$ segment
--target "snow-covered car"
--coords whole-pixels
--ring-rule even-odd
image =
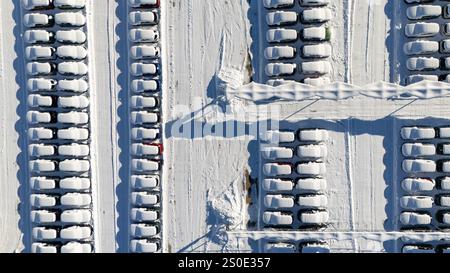
[[[79,112],[73,111],[74,112],[63,113],[59,113],[57,117],[58,122],[63,124],[67,124],[80,125],[87,124],[89,120],[89,116],[88,113],[83,112]]]
[[[402,161],[402,168],[404,172],[409,173],[427,173],[436,172],[437,168],[436,164],[433,160],[417,159],[407,159]]]
[[[31,177],[30,180],[30,188],[33,190],[39,191],[52,190],[56,188],[57,181],[53,178],[41,177]]]
[[[132,46],[130,50],[130,55],[132,59],[139,60],[153,58],[155,58],[159,56],[160,52],[158,47],[150,45],[139,45],[135,46]]]
[[[135,109],[154,108],[159,106],[159,102],[158,98],[154,97],[134,96],[132,96],[131,99],[131,107]]]
[[[158,8],[160,5],[160,0],[128,0],[129,6],[135,8]]]
[[[293,157],[293,151],[291,148],[281,147],[265,147],[261,149],[261,153],[264,158],[269,160],[284,159],[289,159]]]
[[[38,92],[53,91],[57,85],[57,81],[53,79],[36,78],[32,78],[27,81],[27,87],[30,92]]]
[[[89,223],[91,220],[91,213],[90,211],[85,209],[83,210],[79,209],[81,210],[66,210],[61,213],[60,217],[60,221],[64,224],[82,224]]]
[[[51,129],[47,128],[29,128],[28,133],[28,137],[30,141],[38,141],[54,139],[55,137],[55,131]]]
[[[299,214],[299,218],[300,222],[304,225],[326,225],[329,220],[329,214],[327,211],[323,210],[308,210],[306,211],[300,211]]]
[[[326,142],[329,136],[327,131],[323,129],[300,129],[297,134],[299,141],[304,142]]]
[[[331,79],[329,77],[325,77],[325,76],[323,77],[307,78],[303,79],[303,83],[306,84],[313,86],[323,86],[331,83]]]
[[[441,143],[437,145],[437,153],[443,155],[450,155],[450,143]]]
[[[28,60],[32,61],[43,60],[47,60],[54,59],[55,48],[48,46],[27,46],[25,50],[25,55]]]
[[[62,246],[61,247],[61,253],[92,253],[92,245],[88,243],[70,242]]]
[[[44,76],[53,74],[56,70],[56,68],[55,64],[46,62],[40,63],[42,62],[28,62],[26,66],[27,74],[31,76]]]
[[[158,138],[159,138],[159,130],[157,129],[145,128],[141,128],[137,127],[139,128],[132,128],[131,132],[131,136],[133,140],[137,141],[150,140],[154,140]]]
[[[83,109],[88,107],[89,105],[89,99],[85,96],[72,96],[68,97],[60,97],[58,98],[57,103],[58,107],[63,108],[70,108]]]
[[[293,222],[293,218],[291,214],[278,211],[272,212],[274,211],[267,211],[265,212],[264,212],[262,217],[264,224],[272,226],[287,226],[292,224]]]
[[[291,254],[296,253],[296,248],[294,244],[286,243],[266,243],[264,247],[264,252],[267,253],[289,253]]]
[[[60,30],[56,32],[56,40],[61,43],[66,44],[81,44],[85,43],[87,38],[85,33],[81,30]]]
[[[295,189],[302,191],[309,192],[323,192],[327,190],[327,184],[326,179],[322,178],[300,178],[302,179],[298,179],[296,184]]]
[[[450,70],[450,57],[444,57],[446,58],[442,58],[441,61],[441,69],[444,70]]]
[[[53,207],[57,204],[57,200],[55,196],[53,196],[42,194],[31,194],[30,197],[30,204],[32,207],[41,208],[46,208]]]
[[[54,156],[56,153],[56,147],[52,145],[38,144],[30,144],[28,147],[28,152],[29,156],[34,157],[41,157]]]
[[[158,204],[160,200],[158,195],[149,193],[147,192],[132,192],[131,195],[131,204],[136,207],[152,207]]]
[[[80,144],[76,144],[74,143],[72,144],[66,145],[62,145],[58,146],[58,154],[62,156],[71,157],[84,157],[88,156],[90,152],[89,145]]]
[[[327,43],[319,43],[321,44],[306,45],[302,47],[302,57],[305,58],[326,58],[331,56],[332,50],[331,45]]]
[[[319,27],[308,27],[303,29],[300,34],[301,40],[306,41],[329,41],[331,37],[331,29],[328,27],[321,26]]]
[[[270,9],[289,8],[294,6],[295,2],[295,0],[264,0],[264,2],[263,3],[265,8]]]
[[[89,239],[92,235],[92,231],[90,227],[82,226],[72,226],[65,228],[61,229],[60,234],[61,239],[66,240],[84,240]]]
[[[299,0],[300,5],[303,6],[308,7],[325,6],[329,4],[330,2],[330,0]]]
[[[53,223],[57,221],[56,213],[54,212],[49,211],[45,210],[32,210],[30,214],[32,223],[37,224],[41,224],[39,225]]]
[[[156,144],[135,143],[134,143],[131,146],[131,153],[136,156],[156,156],[160,154],[161,152],[160,146]]]
[[[83,76],[87,74],[88,73],[88,69],[87,65],[81,62],[63,62],[58,64],[58,73],[62,75],[75,76]]]
[[[313,195],[300,195],[297,202],[300,207],[305,208],[324,208],[327,206],[328,202],[327,196],[323,194],[317,194]]]
[[[159,36],[159,32],[155,29],[131,29],[130,32],[130,41],[135,43],[150,42],[154,42],[158,40]]]
[[[131,66],[131,72],[132,76],[138,77],[145,76],[150,76],[154,75],[158,73],[158,68],[156,64],[135,63],[132,63]]]
[[[402,152],[403,156],[408,157],[417,157],[428,156],[432,156],[436,154],[436,148],[434,144],[413,143],[406,143],[402,145]]]
[[[291,143],[295,141],[295,133],[290,131],[268,131],[261,134],[260,137],[262,141],[274,144],[277,143]]]
[[[450,161],[446,160],[440,160],[439,162],[438,160],[437,169],[440,173],[441,172],[449,173],[450,171]]]
[[[328,244],[327,243],[319,242],[310,242],[306,243],[302,243],[300,246],[300,249],[301,253],[330,253],[330,248]]]
[[[159,85],[157,81],[155,80],[150,80],[136,79],[131,82],[131,90],[136,93],[153,92],[157,91],[159,87]]]
[[[270,192],[290,191],[292,191],[294,187],[294,183],[290,180],[286,179],[272,179],[268,178],[270,179],[264,179],[262,185],[263,185],[263,189]]]
[[[402,181],[401,185],[403,190],[413,193],[418,192],[427,192],[431,191],[435,188],[436,184],[435,181],[429,178],[406,178]]]
[[[51,9],[53,6],[53,0],[21,0],[23,8],[27,10],[34,10]]]
[[[265,70],[265,74],[270,77],[277,76],[286,76],[293,75],[296,71],[296,64],[286,63],[270,63],[266,65]]]
[[[271,12],[266,15],[266,23],[270,26],[280,26],[296,24],[298,20],[298,17],[297,12],[285,11],[273,11],[275,12]]]
[[[28,28],[41,27],[51,27],[54,23],[54,19],[52,15],[42,14],[44,13],[31,13],[24,15],[23,21],[24,25]]]
[[[147,222],[153,222],[158,220],[159,219],[159,215],[158,211],[153,210],[144,208],[132,208],[131,210],[130,217],[132,221],[140,223]]]
[[[32,236],[34,240],[38,241],[42,241],[53,240],[57,238],[57,230],[52,228],[40,227],[36,227],[32,229]]]
[[[437,75],[429,75],[418,74],[414,75],[411,75],[406,78],[406,85],[408,85],[416,83],[423,81],[433,81],[437,82],[439,79]]]
[[[445,207],[450,207],[450,195],[439,195],[438,197],[437,195],[435,202],[438,206]]]
[[[439,5],[416,5],[407,8],[406,13],[408,19],[413,20],[422,20],[436,18],[442,15],[442,7]]]
[[[132,237],[141,238],[147,238],[155,236],[159,233],[159,231],[158,227],[154,225],[144,224],[131,224],[130,227],[130,233]]]
[[[439,49],[440,53],[450,53],[450,39],[445,39],[440,42],[440,46]]]
[[[294,199],[292,196],[276,195],[266,195],[264,198],[264,206],[267,208],[271,209],[290,208],[294,207],[295,201],[294,203]]]
[[[90,164],[89,160],[88,160],[69,159],[71,160],[64,160],[59,163],[59,170],[65,172],[77,172],[75,173],[88,172],[90,169]]]
[[[407,4],[422,3],[432,2],[435,0],[404,0],[406,4],[407,2]]]
[[[439,223],[443,224],[447,226],[450,225],[450,212],[446,211],[442,211],[438,213],[438,218],[437,216]]]
[[[153,25],[158,24],[159,19],[157,14],[156,12],[146,11],[134,11],[129,13],[129,20],[130,24],[134,26]]]
[[[412,226],[428,225],[431,224],[432,218],[429,214],[425,213],[413,212],[404,212],[400,214],[400,221],[403,225]]]
[[[402,253],[411,253],[424,254],[428,254],[437,253],[431,245],[404,245],[402,248]]]
[[[60,91],[70,92],[79,93],[83,93],[87,91],[89,87],[87,82],[85,80],[81,79],[76,79],[68,80],[70,79],[67,79],[63,80],[59,80],[57,84],[57,90]]]
[[[263,171],[264,175],[269,176],[281,176],[290,175],[292,172],[292,167],[290,164],[272,163],[265,163],[263,167]]]
[[[266,36],[267,42],[271,43],[292,42],[296,41],[298,38],[298,34],[296,30],[292,29],[285,29],[279,28],[281,29],[272,29],[268,30]]]
[[[325,163],[321,162],[305,162],[303,163],[299,163],[296,168],[297,173],[300,175],[313,175],[317,176],[318,175],[322,175],[326,173],[326,167]]]
[[[332,70],[331,65],[328,61],[313,61],[309,62],[302,62],[301,65],[301,73],[307,75],[321,75],[330,74]]]
[[[90,187],[91,183],[89,178],[75,177],[69,177],[67,178],[61,179],[59,183],[60,188],[64,190],[75,191],[85,191],[90,189]]]
[[[405,28],[405,35],[408,37],[412,38],[427,37],[431,37],[439,33],[440,29],[440,28],[439,24],[435,23],[417,22],[419,23],[411,23],[406,25]]]
[[[429,196],[403,196],[400,200],[400,205],[403,209],[412,210],[418,210],[431,209],[433,206],[433,198]]]
[[[444,6],[443,9],[443,17],[446,19],[450,19],[450,5],[448,4]]]
[[[133,175],[132,174],[130,183],[132,188],[135,189],[139,190],[146,189],[151,189],[156,188],[159,184],[159,178],[156,176],[137,175]]]
[[[55,23],[60,26],[63,27],[80,27],[85,25],[86,23],[86,18],[82,13],[78,12],[59,12],[61,13],[56,13],[55,18]]]
[[[404,44],[403,50],[405,54],[410,55],[419,55],[430,54],[438,52],[439,48],[439,43],[435,41],[421,40],[414,40],[416,41],[411,41]]]
[[[154,253],[160,250],[160,246],[158,242],[151,241],[147,240],[131,240],[130,247],[130,251],[133,253]]]
[[[411,71],[417,71],[434,70],[439,68],[440,64],[439,59],[432,57],[412,57],[414,58],[409,58],[406,63],[406,67]]]
[[[54,0],[54,6],[60,9],[82,9],[85,7],[86,1],[87,0]]]
[[[82,60],[86,58],[87,56],[87,50],[82,46],[66,45],[64,46],[59,46],[57,49],[56,53],[58,57],[64,60]]]
[[[48,43],[53,43],[55,39],[55,37],[54,33],[49,31],[43,30],[39,30],[35,29],[37,30],[26,30],[23,37],[25,42],[29,44]]]
[[[58,252],[58,250],[57,246],[49,244],[41,243],[33,243],[31,247],[31,251],[32,253],[41,254],[53,254]]]
[[[67,129],[62,129],[58,130],[57,135],[58,139],[63,140],[82,141],[86,141],[89,137],[89,130],[84,128],[69,128]]]
[[[78,208],[90,206],[92,199],[90,194],[74,193],[67,193],[63,195],[62,195],[60,199],[60,202],[62,206],[71,207],[78,207]]]
[[[158,161],[145,159],[133,159],[131,163],[132,169],[133,171],[140,172],[154,172],[160,170],[160,164]]]
[[[327,146],[324,144],[312,144],[310,145],[302,145],[298,146],[297,151],[297,156],[303,159],[305,158],[314,159],[318,159],[325,158],[327,155],[328,149],[327,151]]]
[[[332,17],[332,13],[330,9],[326,8],[312,8],[314,9],[309,9],[303,10],[302,14],[301,15],[301,19],[302,23],[306,24],[315,23],[323,23],[329,21]]]
[[[159,116],[159,114],[145,111],[135,111],[131,113],[131,120],[132,124],[137,125],[152,124],[156,123],[160,121]]]
[[[27,101],[30,108],[50,107],[55,106],[56,104],[56,98],[51,96],[40,95],[36,94],[31,94],[30,96],[29,94]]]
[[[45,112],[33,111],[29,111],[27,114],[27,119],[28,123],[33,125],[43,123],[53,123],[55,122],[54,113],[52,112]]]
[[[423,140],[432,139],[436,137],[436,132],[434,128],[428,127],[420,127],[415,126],[411,127],[403,127],[401,130],[401,137],[405,140]]]
[[[294,47],[288,46],[275,46],[273,47],[267,47],[264,52],[264,55],[267,60],[275,60],[290,59],[295,57],[296,51]]]
[[[445,139],[450,138],[450,127],[439,127],[441,128],[437,128],[436,135],[436,137],[443,139]]]

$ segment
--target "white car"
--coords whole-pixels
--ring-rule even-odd
[[[31,247],[32,250],[31,251],[32,253],[41,254],[52,254],[57,253],[58,250],[56,246],[50,244],[40,243],[33,243]]]
[[[446,40],[442,40],[440,44],[440,52],[443,53],[450,53],[450,39],[444,39]]]
[[[436,18],[442,15],[442,7],[438,5],[416,5],[407,8],[406,12],[408,19],[413,20],[420,20]]]
[[[293,7],[295,3],[294,0],[262,0],[264,1],[263,3],[265,8],[270,9],[288,8]]]
[[[68,45],[64,45],[66,46],[59,46],[57,49],[56,53],[58,57],[64,60],[66,59],[75,60],[82,60],[86,58],[87,56],[87,50],[82,46]]]
[[[55,36],[53,32],[51,32],[44,30],[26,30],[24,34],[24,41],[29,44],[46,43],[53,43],[55,39]]]
[[[69,177],[60,180],[59,185],[61,189],[73,191],[85,191],[90,189],[91,185],[90,179],[88,178],[74,177]]]
[[[23,21],[24,25],[28,28],[41,27],[50,27],[54,24],[54,19],[52,15],[50,15],[39,13],[29,13],[25,15],[24,16]]]
[[[409,253],[426,254],[431,254],[436,253],[433,247],[428,245],[406,245],[402,247],[402,253]]]
[[[318,194],[314,195],[300,195],[297,202],[300,207],[305,208],[323,208],[327,207],[328,201],[327,196],[323,194]]]
[[[406,67],[411,71],[416,71],[433,70],[438,69],[440,65],[439,59],[432,57],[413,57],[408,59],[406,63]]]
[[[60,91],[70,92],[79,93],[83,93],[87,91],[89,87],[87,82],[85,80],[81,79],[75,79],[71,80],[65,79],[67,80],[59,80],[57,84],[57,90]]]
[[[133,143],[131,146],[131,153],[136,156],[156,156],[160,154],[161,152],[159,145],[151,144],[137,143]]]
[[[159,115],[156,113],[149,112],[145,111],[137,111],[131,113],[131,120],[132,124],[137,125],[149,124],[153,124],[159,122]]]
[[[56,32],[56,40],[61,43],[66,44],[81,44],[85,43],[87,38],[85,33],[81,30],[60,30]]]
[[[66,145],[62,145],[58,146],[58,154],[62,156],[69,157],[84,157],[88,156],[90,152],[89,145],[80,144],[72,143],[73,144]]]
[[[79,112],[73,111],[74,112],[63,113],[59,113],[57,117],[58,122],[63,124],[67,124],[80,125],[87,124],[89,121],[89,117],[88,113],[83,112]]]
[[[88,73],[88,69],[87,65],[81,62],[63,62],[58,64],[58,73],[62,75],[77,76],[84,76]]]
[[[291,254],[296,253],[296,248],[294,244],[286,243],[266,243],[264,247],[264,252],[267,253],[284,253],[288,254],[289,253]]]
[[[132,59],[139,60],[153,58],[155,58],[159,56],[159,48],[155,46],[147,45],[139,45],[135,46],[132,46],[130,50],[130,55]]]
[[[36,227],[32,229],[32,236],[34,240],[39,241],[53,240],[57,238],[57,230],[52,228],[38,227]]]
[[[159,102],[157,98],[155,97],[134,96],[131,97],[131,98],[131,106],[134,110],[135,109],[154,108],[159,106]]]
[[[404,225],[412,226],[417,225],[427,225],[431,224],[432,219],[430,215],[426,213],[410,212],[404,212],[400,214],[400,222]]]
[[[60,234],[61,239],[66,240],[84,240],[89,239],[92,235],[92,231],[90,227],[80,226],[72,226],[65,228],[61,229]]]
[[[331,37],[331,29],[328,27],[321,26],[319,27],[310,27],[304,28],[301,32],[301,39],[304,41],[329,41]]]
[[[403,127],[401,130],[401,137],[405,140],[423,140],[432,139],[436,137],[436,132],[434,128],[428,127],[419,127],[413,126],[415,127]]]
[[[54,73],[56,68],[54,64],[53,63],[43,62],[45,63],[37,62],[28,62],[26,66],[27,74],[31,76],[39,76],[43,75],[43,76],[52,74]]]
[[[288,191],[292,191],[294,187],[294,183],[290,180],[276,179],[264,179],[262,185],[263,185],[263,189],[270,192]]]
[[[57,84],[57,81],[53,79],[36,78],[32,78],[27,81],[27,87],[30,92],[50,91],[53,91]]]
[[[34,157],[41,157],[52,156],[56,154],[56,150],[55,146],[51,145],[39,144],[30,144],[28,147],[28,152],[29,156]]]
[[[130,216],[132,221],[141,223],[144,222],[153,222],[158,220],[159,218],[159,213],[156,211],[144,208],[132,208],[131,210],[131,214]]]
[[[450,57],[446,57],[441,59],[442,60],[442,64],[441,69],[446,70],[450,70]]]
[[[64,160],[59,163],[59,170],[63,172],[77,172],[75,173],[88,172],[90,169],[90,164],[89,160],[83,160],[72,159],[68,160]]]
[[[26,47],[25,52],[26,58],[31,61],[44,60],[54,59],[55,48],[48,46],[28,46],[30,47]]]
[[[318,175],[322,175],[326,173],[326,167],[325,163],[321,162],[307,162],[305,163],[299,163],[296,168],[298,174],[303,175],[313,175],[317,176]]]
[[[313,210],[311,211],[301,211],[299,214],[299,218],[300,222],[304,225],[326,225],[329,220],[329,214],[327,211],[321,210]]]
[[[129,6],[135,8],[158,8],[160,5],[160,0],[128,0]]]
[[[435,41],[421,40],[417,40],[405,43],[403,49],[405,54],[410,55],[415,55],[430,54],[438,52],[439,48],[439,43]]]
[[[69,128],[67,129],[62,129],[58,130],[57,135],[58,139],[63,140],[82,141],[86,141],[89,137],[89,130],[84,128]]]
[[[81,13],[77,12],[59,12],[61,13],[56,13],[55,18],[55,23],[60,26],[65,27],[80,27],[85,25],[86,24],[86,20],[85,16]]]
[[[437,148],[438,154],[445,155],[450,155],[450,143],[440,143]]]
[[[322,178],[305,178],[303,179],[298,179],[296,185],[295,189],[302,191],[313,192],[325,192],[327,189],[327,184],[326,179]]]
[[[303,81],[304,84],[312,85],[310,86],[322,86],[327,85],[331,83],[331,79],[328,77],[322,76],[324,77],[306,78]]]
[[[303,11],[301,15],[301,20],[304,24],[315,23],[324,23],[328,21],[332,18],[332,13],[330,9],[326,8],[312,8],[314,9],[309,9],[303,10]]]
[[[62,246],[61,247],[61,253],[92,253],[92,248],[91,244],[87,243],[71,242],[70,242]]]
[[[301,253],[330,253],[330,248],[328,244],[319,242],[313,242],[309,243],[306,243],[301,245]]]
[[[408,192],[414,193],[417,192],[427,192],[431,191],[435,188],[436,184],[434,180],[427,178],[406,178],[401,182],[402,189]]]
[[[132,76],[138,77],[145,76],[150,76],[154,75],[158,73],[158,68],[156,64],[152,64],[136,63],[132,63],[131,66],[131,72]]]
[[[272,43],[289,42],[293,42],[297,40],[298,38],[298,34],[296,30],[292,29],[270,29],[269,31],[268,29],[266,36],[267,42]]]
[[[450,161],[443,160],[438,162],[438,170],[441,172],[449,173],[450,171]]]
[[[138,172],[154,172],[160,170],[160,165],[158,161],[143,159],[133,159],[131,163],[132,167],[132,170]]]
[[[63,195],[62,195],[60,199],[60,202],[62,206],[71,207],[78,207],[78,208],[90,206],[92,201],[91,196],[90,194],[74,193],[67,193]]]
[[[291,143],[295,141],[295,133],[290,131],[268,131],[261,134],[260,137],[262,141],[272,143],[272,144],[279,143]]]
[[[297,12],[283,11],[273,11],[275,12],[271,12],[266,15],[266,21],[269,26],[279,26],[295,24],[297,23],[298,17]]]
[[[150,42],[154,42],[158,41],[159,37],[159,33],[157,30],[153,29],[131,29],[130,32],[130,41],[134,42],[135,43]]]
[[[270,63],[266,65],[265,71],[266,75],[270,77],[277,76],[286,76],[293,75],[296,71],[296,64],[284,63]]]
[[[445,207],[450,207],[450,195],[439,195],[441,196],[437,196],[436,203],[438,206]]]
[[[28,123],[33,125],[43,123],[50,123],[54,122],[54,118],[53,118],[51,113],[47,112],[31,111],[30,110],[27,114],[27,119]]]
[[[445,19],[449,19],[450,17],[450,5],[448,4],[444,6],[443,9],[443,16]]]
[[[264,224],[272,226],[287,226],[292,224],[293,222],[293,218],[291,214],[281,212],[277,211],[275,212],[267,211],[265,212],[264,212],[262,217]]]
[[[30,141],[34,141],[49,140],[55,138],[55,133],[52,129],[44,128],[29,128],[28,133],[28,137]]]
[[[327,151],[327,146],[324,144],[312,144],[310,145],[302,145],[298,146],[297,151],[297,156],[301,158],[318,159],[325,158],[327,155],[328,149]]]
[[[423,81],[432,81],[437,82],[439,79],[437,75],[427,75],[418,74],[414,75],[411,75],[406,78],[406,85],[408,85],[416,83]]]
[[[155,236],[159,233],[158,227],[154,225],[142,224],[131,224],[130,227],[130,233],[132,237],[141,238],[147,238]]]
[[[434,36],[439,33],[440,29],[439,24],[435,23],[431,23],[419,22],[417,23],[411,23],[406,25],[405,28],[405,35],[408,37],[413,38],[426,37],[430,37]]]
[[[138,93],[150,92],[154,92],[158,90],[158,82],[155,80],[150,80],[136,79],[131,82],[131,88],[133,92]]]
[[[30,197],[30,204],[32,207],[41,208],[45,208],[52,207],[56,206],[57,202],[57,201],[56,197],[48,195],[42,194],[31,194]]]
[[[33,190],[39,191],[52,190],[56,188],[57,181],[55,179],[44,177],[31,177],[30,180],[30,188]]]
[[[146,11],[134,11],[129,13],[129,21],[131,25],[135,26],[150,25],[154,25],[158,23],[158,16],[156,12]]]
[[[303,142],[326,142],[329,136],[327,131],[323,129],[303,129],[298,131],[298,139]]]
[[[147,240],[131,240],[130,247],[131,252],[134,253],[154,253],[160,250],[160,247],[158,243]]]
[[[89,104],[89,99],[85,96],[71,96],[69,97],[59,97],[57,101],[57,103],[58,107],[63,108],[68,108],[83,109],[88,107],[90,103]]]
[[[402,168],[404,172],[409,173],[427,173],[436,172],[437,168],[436,164],[433,160],[417,159],[407,159],[402,161]]]
[[[313,61],[309,62],[302,62],[301,65],[301,73],[307,75],[321,75],[330,74],[332,70],[331,65],[328,61]]]
[[[261,153],[263,157],[264,158],[269,160],[286,159],[290,159],[292,158],[294,154],[292,149],[291,148],[281,147],[266,147],[261,149]]]
[[[32,95],[29,95],[27,100],[29,107],[33,108],[46,107],[51,107],[55,105],[55,98],[51,96],[47,96],[34,94],[30,94]]]
[[[436,154],[436,148],[434,144],[413,143],[406,143],[402,145],[402,152],[403,156],[408,157],[417,157],[428,156],[432,156]]]
[[[132,174],[130,184],[131,182],[131,187],[134,189],[140,190],[145,189],[151,189],[156,188],[159,184],[159,178],[156,176],[135,175],[134,174],[133,176]]]
[[[444,212],[446,213],[441,213],[439,216],[439,222],[445,225],[450,225],[450,212]]]
[[[437,129],[437,137],[442,139],[443,137],[443,139],[448,138],[450,138],[450,127],[441,127]]]
[[[60,221],[64,224],[82,224],[89,223],[91,220],[91,212],[88,210],[66,210],[61,213],[60,217]]]
[[[403,196],[400,200],[400,205],[403,209],[412,210],[418,210],[431,209],[433,206],[433,202],[434,204],[433,198],[429,196]]]
[[[31,214],[31,219],[32,223],[37,224],[47,224],[56,222],[57,219],[56,214],[55,212],[52,212],[44,210],[32,210],[30,216]]]
[[[266,163],[263,167],[263,171],[264,175],[269,176],[279,176],[290,175],[292,172],[292,166],[288,164],[270,163]]]
[[[299,1],[301,6],[310,7],[321,6],[325,6],[329,4],[330,2],[330,0],[301,0]]]
[[[133,140],[137,141],[150,140],[154,140],[158,138],[159,138],[159,130],[157,129],[141,128],[137,127],[139,128],[132,128],[131,132],[131,136]]]
[[[332,50],[331,45],[327,43],[320,43],[322,44],[307,45],[303,46],[302,49],[302,57],[305,58],[327,58],[331,56]]]
[[[50,9],[52,7],[53,1],[54,0],[21,0],[23,8],[27,10]]]
[[[292,196],[276,195],[266,195],[264,198],[264,206],[267,208],[271,209],[290,208],[294,207],[295,201],[294,203],[294,199]]]
[[[60,9],[82,9],[86,6],[85,5],[86,0],[54,0],[54,6]]]
[[[131,195],[131,204],[136,207],[152,207],[158,204],[159,202],[159,196],[157,195],[146,192],[132,192]]]
[[[267,47],[264,52],[264,55],[267,60],[275,60],[290,59],[295,57],[296,51],[294,47],[288,46],[275,46],[273,47]]]

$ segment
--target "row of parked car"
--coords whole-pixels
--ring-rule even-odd
[[[309,241],[303,242],[298,243],[292,242],[269,242],[265,243],[264,248],[264,253],[299,253],[297,252],[304,253],[330,253],[330,249],[329,245],[325,242],[319,241]]]
[[[332,11],[326,6],[331,2],[328,0],[298,0],[300,13],[296,9],[296,1],[270,1],[263,2],[263,4],[267,11],[266,16],[266,23],[269,28],[266,35],[267,46],[264,51],[264,56],[266,60],[265,73],[269,79],[268,84],[273,85],[277,85],[291,81],[296,78],[301,78],[302,82],[313,85],[322,85],[330,82],[329,74],[332,72],[331,64],[326,60],[332,55],[332,48],[329,42],[330,38],[330,28],[325,25],[332,17]],[[300,39],[301,45],[297,46]]]
[[[90,171],[91,167],[90,156],[89,110],[90,102],[89,98],[88,69],[87,59],[88,53],[87,45],[85,0],[22,0],[23,14],[22,22],[25,28],[23,38],[25,47],[24,56],[26,63],[28,101],[28,146],[30,189],[29,203],[31,208],[30,215],[32,226],[32,253],[89,253],[93,251],[92,202]]]
[[[131,176],[130,180],[131,188],[130,198],[131,208],[131,224],[129,228],[130,240],[130,252],[149,253],[161,251],[161,224],[160,213],[161,201],[160,192],[163,146],[161,142],[160,127],[161,115],[160,86],[160,64],[159,60],[160,54],[160,35],[159,28],[160,14],[159,10],[160,4],[159,0],[128,0],[128,19],[129,25],[128,34],[129,42],[130,74],[131,81],[130,86],[130,101],[131,133],[132,141],[130,149],[131,165]]]

